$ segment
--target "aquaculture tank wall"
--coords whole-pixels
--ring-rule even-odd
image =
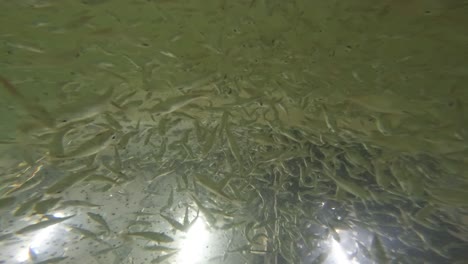
[[[468,243],[468,2],[460,0],[382,0],[329,1],[307,0],[14,0],[0,0],[0,263],[105,263],[247,264],[318,263],[466,263]]]

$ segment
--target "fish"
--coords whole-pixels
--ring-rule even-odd
[[[146,232],[134,232],[128,233],[125,235],[130,236],[135,236],[147,239],[155,242],[162,243],[169,243],[174,241],[175,240],[171,237],[170,237],[163,233],[159,232],[152,232],[148,231]]]
[[[117,182],[119,181],[113,178],[102,175],[97,175],[93,174],[85,178],[84,181],[88,182],[89,181],[107,182],[110,183],[115,184],[119,183]]]
[[[233,156],[240,165],[242,164],[242,160],[238,144],[229,128],[228,124],[225,129],[227,139],[229,148]]]
[[[174,191],[172,187],[171,190],[171,191],[168,197],[167,203],[162,208],[161,206],[160,212],[165,211],[163,210],[169,209],[171,208],[174,200]]]
[[[154,133],[155,129],[153,128],[151,128],[149,129],[144,141],[144,145],[147,145],[149,142],[151,138]]]
[[[51,198],[37,202],[34,207],[35,213],[40,214],[45,214],[50,210],[54,208],[61,199],[60,197],[58,198]]]
[[[171,252],[176,251],[179,249],[173,248],[157,245],[151,245],[149,246],[145,246],[144,249],[147,250],[152,251],[156,251]]]
[[[84,238],[89,238],[96,241],[100,243],[106,243],[101,239],[99,238],[99,234],[97,234],[89,230],[85,229],[76,226],[70,225],[66,225],[69,227],[74,231],[78,233],[82,236],[82,240]]]
[[[92,168],[86,169],[85,170],[74,173],[71,174],[60,179],[53,184],[48,188],[46,189],[45,193],[48,194],[53,194],[60,193],[64,191],[72,186],[76,183],[82,180],[88,176],[98,168],[96,167]]]
[[[63,155],[59,156],[50,156],[51,160],[75,159],[88,157],[96,154],[108,147],[116,138],[116,134],[114,130],[109,129],[101,132],[97,134],[92,138],[86,142],[83,143],[74,149]]]
[[[337,131],[337,127],[336,120],[327,113],[328,111],[325,105],[321,105],[322,111],[323,116],[327,127],[332,133],[336,133]]]
[[[73,103],[64,105],[63,107],[55,110],[54,113],[58,113],[56,119],[59,123],[63,125],[80,121],[85,119],[92,118],[104,112],[108,106],[111,100],[114,91],[114,87],[110,87],[101,95],[91,95],[85,98],[81,98],[77,100]]]
[[[357,184],[351,181],[347,180],[344,179],[338,176],[333,173],[326,173],[326,175],[332,179],[336,184],[339,187],[345,191],[354,195],[364,200],[365,200],[369,199],[370,195],[367,190],[363,188]]]
[[[154,180],[161,177],[168,175],[176,171],[175,170],[175,169],[170,168],[168,169],[164,170],[166,171],[159,172],[154,176],[153,176],[152,180]]]
[[[4,77],[0,76],[0,82],[9,94],[27,111],[30,116],[37,120],[43,125],[49,128],[54,128],[56,124],[54,119],[47,109],[31,100],[27,99],[11,82]]]
[[[156,263],[163,263],[163,262],[171,257],[177,253],[178,252],[171,252],[173,253],[164,254],[166,255],[161,255],[152,260],[151,263],[155,264]]]
[[[116,104],[121,106],[121,105],[125,104],[127,100],[137,93],[137,90],[134,90],[127,93],[122,94],[115,99],[114,101]]]
[[[119,148],[123,149],[127,147],[128,143],[132,137],[138,134],[138,131],[136,130],[132,131],[130,131],[124,134],[119,141],[117,145],[118,145]]]
[[[0,210],[11,206],[14,205],[17,200],[17,198],[13,196],[9,196],[9,197],[0,198]]]
[[[56,157],[65,155],[64,154],[64,150],[63,141],[64,137],[72,128],[71,126],[67,126],[58,130],[53,136],[49,145],[49,155]]]
[[[72,215],[64,217],[57,218],[59,217],[51,217],[47,220],[36,223],[25,227],[15,232],[17,234],[24,234],[36,231],[47,227],[53,225],[60,223],[69,219],[75,216],[76,215]]]
[[[169,217],[162,214],[159,215],[164,219],[175,229],[179,231],[181,231],[185,232],[185,226],[177,221]]]
[[[164,117],[164,116],[159,120],[158,125],[158,133],[161,137],[165,135],[168,129],[168,124],[170,120],[168,117]]]
[[[163,159],[165,152],[166,154],[167,148],[167,144],[168,140],[167,137],[164,137],[161,142],[161,146],[159,148],[160,149],[158,153],[156,154],[153,153],[153,158],[154,158],[156,162],[161,162],[161,159]],[[158,147],[153,144],[152,144],[156,150]]]
[[[382,161],[376,160],[373,162],[374,170],[374,174],[377,183],[381,188],[386,189],[390,186],[393,178],[392,179],[392,175],[385,173],[384,166],[386,164]]]
[[[9,195],[13,193],[26,190],[32,188],[32,187],[37,185],[42,182],[43,179],[44,181],[44,176],[41,174],[38,175],[38,173],[42,170],[43,166],[44,165],[37,165],[30,177],[24,181],[21,185],[8,191],[6,194]]]
[[[151,107],[152,108],[140,109],[140,110],[144,112],[148,112],[152,114],[162,115],[166,115],[175,111],[176,111],[192,102],[203,98],[207,98],[207,96],[206,95],[194,94],[187,94],[189,95],[184,95],[176,97],[169,98]]]
[[[206,157],[209,153],[213,147],[215,142],[217,138],[216,136],[218,129],[218,125],[216,125],[210,134],[206,133],[207,134],[205,137],[205,142],[202,147],[202,153],[203,157]]]
[[[31,209],[35,203],[41,199],[42,199],[43,195],[44,194],[38,194],[31,197],[31,198],[23,202],[22,203],[15,211],[13,214],[13,215],[17,217],[23,215]]]
[[[206,177],[207,176],[196,175],[195,177],[197,184],[198,184],[208,191],[218,196],[219,197],[223,198],[228,201],[229,201],[233,200],[223,192],[216,184],[216,183]]]
[[[100,215],[95,213],[89,212],[87,214],[89,218],[93,220],[99,224],[109,233],[111,232],[111,230],[105,219]]]
[[[372,257],[376,262],[376,263],[380,263],[384,264],[386,263],[390,263],[388,256],[383,245],[379,237],[375,234],[374,233],[373,239],[371,243],[371,246],[370,253]]]
[[[100,207],[103,205],[100,205],[92,203],[86,201],[78,200],[67,200],[61,202],[59,208],[65,208],[70,206],[75,207]]]
[[[109,113],[105,113],[103,116],[107,123],[114,129],[119,130],[123,129],[123,128],[119,121],[118,121],[110,114]]]

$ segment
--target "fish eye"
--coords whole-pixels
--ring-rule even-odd
[[[60,121],[64,123],[68,121],[65,119],[64,120]]]

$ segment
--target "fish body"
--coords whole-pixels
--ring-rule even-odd
[[[99,133],[92,138],[86,142],[78,146],[78,147],[62,156],[51,156],[52,160],[71,159],[82,158],[91,156],[96,154],[108,147],[115,139],[115,131],[111,130],[106,130]]]
[[[142,110],[150,113],[153,114],[165,115],[174,112],[194,101],[203,98],[208,98],[204,95],[182,95],[184,96],[175,97],[167,99],[161,103],[157,104],[150,108],[146,109],[142,109]]]
[[[96,167],[88,169],[78,172],[74,173],[70,175],[64,177],[53,184],[46,190],[46,194],[53,194],[62,192],[76,183],[82,180],[88,176],[98,168]]]
[[[27,111],[29,115],[39,122],[47,127],[51,128],[55,126],[55,122],[53,118],[46,108],[28,99],[8,80],[0,75],[0,82],[9,94]]]
[[[108,225],[106,220],[100,215],[95,213],[89,212],[87,213],[88,217],[93,220],[99,224],[109,233],[111,232],[109,225]]]
[[[104,112],[111,100],[114,89],[115,88],[111,87],[103,94],[98,96],[94,95],[87,98],[82,98],[78,100],[74,103],[65,105],[63,108],[55,110],[54,112],[59,113],[59,116],[56,118],[60,123],[65,124],[71,123],[94,117],[99,114]]]
[[[39,214],[45,214],[50,210],[56,206],[57,204],[61,199],[60,197],[58,198],[51,198],[37,202],[34,207],[35,212]]]
[[[162,243],[169,243],[174,241],[174,239],[170,237],[163,233],[159,232],[151,232],[147,231],[149,232],[134,232],[128,233],[125,235],[130,236],[135,236],[147,239],[155,242]]]
[[[48,220],[39,222],[25,227],[15,232],[17,234],[24,234],[36,231],[40,229],[42,229],[52,225],[54,225],[69,219],[75,216],[76,215],[70,215],[70,216],[59,218],[53,217]]]

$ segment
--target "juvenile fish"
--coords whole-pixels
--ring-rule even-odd
[[[99,133],[89,140],[68,153],[66,153],[62,156],[51,156],[52,160],[70,159],[74,159],[88,157],[98,153],[106,148],[114,141],[115,137],[115,131],[111,130],[106,130]]]
[[[24,234],[36,231],[58,223],[62,222],[71,218],[75,216],[76,215],[70,215],[70,216],[59,218],[54,217],[49,219],[49,220],[44,221],[34,224],[27,226],[15,232],[17,234]]]
[[[94,95],[87,98],[82,98],[76,101],[75,103],[66,105],[61,109],[58,109],[53,112],[59,113],[57,119],[62,124],[74,122],[94,117],[104,111],[110,102],[114,91],[114,87],[110,87],[109,89],[104,92],[104,94],[98,96]]]
[[[164,243],[169,243],[174,241],[174,239],[170,237],[163,233],[157,232],[131,232],[133,233],[128,233],[125,235],[130,236],[135,236],[147,239],[155,242]]]
[[[23,215],[31,209],[36,202],[40,200],[43,196],[44,195],[40,194],[32,197],[21,204],[15,211],[13,215],[15,216],[19,216]]]
[[[171,187],[171,191],[168,198],[166,205],[165,205],[160,209],[160,213],[161,212],[167,209],[170,209],[173,203],[174,197],[174,191]]]
[[[39,121],[47,127],[51,128],[55,126],[55,122],[50,114],[44,107],[29,100],[22,94],[19,91],[10,81],[1,76],[0,77],[0,82],[7,91],[20,105],[26,109],[29,115]]]
[[[53,194],[62,192],[74,185],[76,183],[82,180],[88,176],[98,168],[96,167],[88,169],[87,169],[80,172],[77,172],[70,175],[64,177],[56,182],[52,185],[46,190],[46,194]]]
[[[181,96],[169,98],[162,102],[150,108],[146,109],[140,109],[143,111],[148,112],[154,114],[165,115],[173,112],[183,107],[196,100],[203,98],[207,98],[206,95],[184,95],[182,96]]]
[[[91,203],[86,201],[76,200],[67,200],[60,203],[60,208],[65,208],[70,206],[75,207],[100,207],[101,205]]]
[[[9,197],[1,198],[0,199],[0,209],[3,209],[8,207],[12,205],[16,202],[16,197],[12,196]]]
[[[96,222],[106,229],[106,230],[109,234],[111,231],[109,226],[104,218],[100,215],[95,213],[89,212],[87,213],[88,217],[89,217]]]
[[[37,202],[34,207],[35,212],[39,214],[46,214],[50,209],[54,208],[61,199],[62,198],[52,198]]]

